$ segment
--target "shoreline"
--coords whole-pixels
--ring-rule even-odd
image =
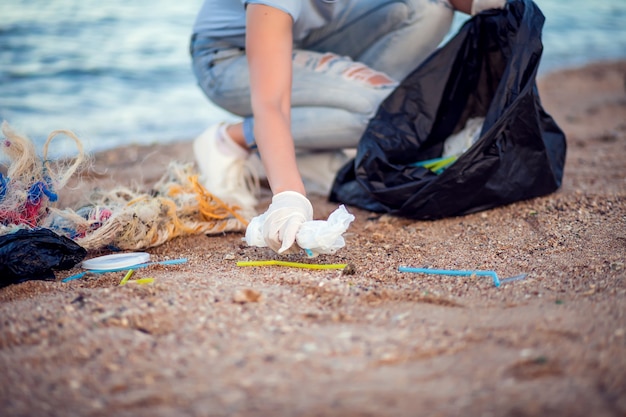
[[[539,84],[541,84],[543,78],[549,78],[560,73],[566,73],[574,71],[584,71],[587,67],[610,66],[615,65],[620,63],[626,61],[626,57],[619,59],[607,59],[592,61],[578,65],[568,66],[560,68],[555,66],[553,69],[543,71],[540,69],[537,78]],[[186,138],[180,137],[178,138],[172,138],[161,141],[139,142],[131,143],[127,145],[121,144],[113,146],[109,148],[88,150],[88,152],[91,156],[103,153],[112,152],[119,148],[124,148],[161,146],[172,146],[178,144],[183,144],[192,141],[194,138]],[[29,132],[24,129],[19,131],[29,137]],[[67,155],[71,158],[74,155]],[[59,127],[59,129],[63,129],[63,127]]]

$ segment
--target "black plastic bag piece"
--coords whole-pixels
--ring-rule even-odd
[[[29,280],[50,280],[55,278],[53,270],[63,270],[70,269],[80,262],[85,258],[87,251],[69,238],[59,235],[48,229],[41,228],[32,230],[22,229],[15,232],[0,236],[0,287]]]
[[[382,104],[361,138],[355,158],[343,167],[337,175],[330,196],[331,201],[340,202],[376,212],[383,212],[414,219],[433,219],[467,214],[551,193],[561,186],[566,150],[565,134],[542,108],[536,84],[536,76],[543,48],[541,38],[544,16],[535,3],[529,0],[512,0],[503,9],[484,12],[467,21],[451,40],[433,54],[401,83]],[[416,162],[440,157],[445,139],[463,128],[469,118],[485,117],[479,140],[444,171],[438,175],[423,167],[412,166]]]

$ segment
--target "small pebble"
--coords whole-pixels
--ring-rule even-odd
[[[255,290],[251,289],[242,289],[236,291],[233,295],[233,302],[242,304],[247,303],[257,302],[261,301],[262,297],[261,293]]]
[[[342,271],[342,275],[353,275],[357,272],[356,271],[353,265],[349,263],[343,269]]]

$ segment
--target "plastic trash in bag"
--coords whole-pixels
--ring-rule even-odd
[[[29,280],[47,280],[55,278],[53,270],[63,270],[70,269],[83,260],[86,255],[87,251],[70,239],[59,235],[48,229],[41,228],[39,229],[21,229],[11,233],[0,236],[0,287]]]
[[[322,254],[333,254],[339,249],[345,246],[344,234],[355,217],[347,211],[343,204],[337,209],[331,213],[326,221],[322,220],[315,220],[306,222],[301,226],[296,235],[296,241],[299,246],[306,249],[309,256],[312,257]]]
[[[565,135],[542,107],[536,85],[536,76],[543,48],[541,38],[544,16],[531,0],[510,0],[504,9],[483,12],[468,20],[451,40],[435,52],[400,84],[381,105],[360,140],[356,157],[342,168],[337,175],[329,199],[369,210],[418,219],[433,219],[471,213],[551,193],[561,186],[566,150]],[[445,140],[463,129],[472,118],[484,118],[479,139],[443,170],[435,171],[418,162],[442,158]]]
[[[321,254],[333,254],[338,250],[345,246],[344,234],[355,217],[347,211],[344,205],[342,205],[330,214],[327,220],[316,220],[304,222],[296,234],[296,243],[303,248],[309,257],[315,257]],[[268,247],[263,237],[262,229],[265,218],[265,214],[253,218],[248,226],[244,239],[249,246]]]
[[[448,137],[444,142],[442,157],[444,158],[454,156],[458,157],[470,148],[475,143],[480,139],[480,135],[485,118],[477,117],[468,120],[463,130]]]

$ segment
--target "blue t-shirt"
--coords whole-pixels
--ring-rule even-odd
[[[202,36],[217,39],[227,39],[236,46],[245,46],[245,5],[250,4],[264,4],[284,11],[292,17],[294,22],[293,37],[295,44],[306,37],[312,30],[320,28],[332,21],[344,11],[352,7],[359,0],[222,0],[205,0],[198,14],[192,32]]]

